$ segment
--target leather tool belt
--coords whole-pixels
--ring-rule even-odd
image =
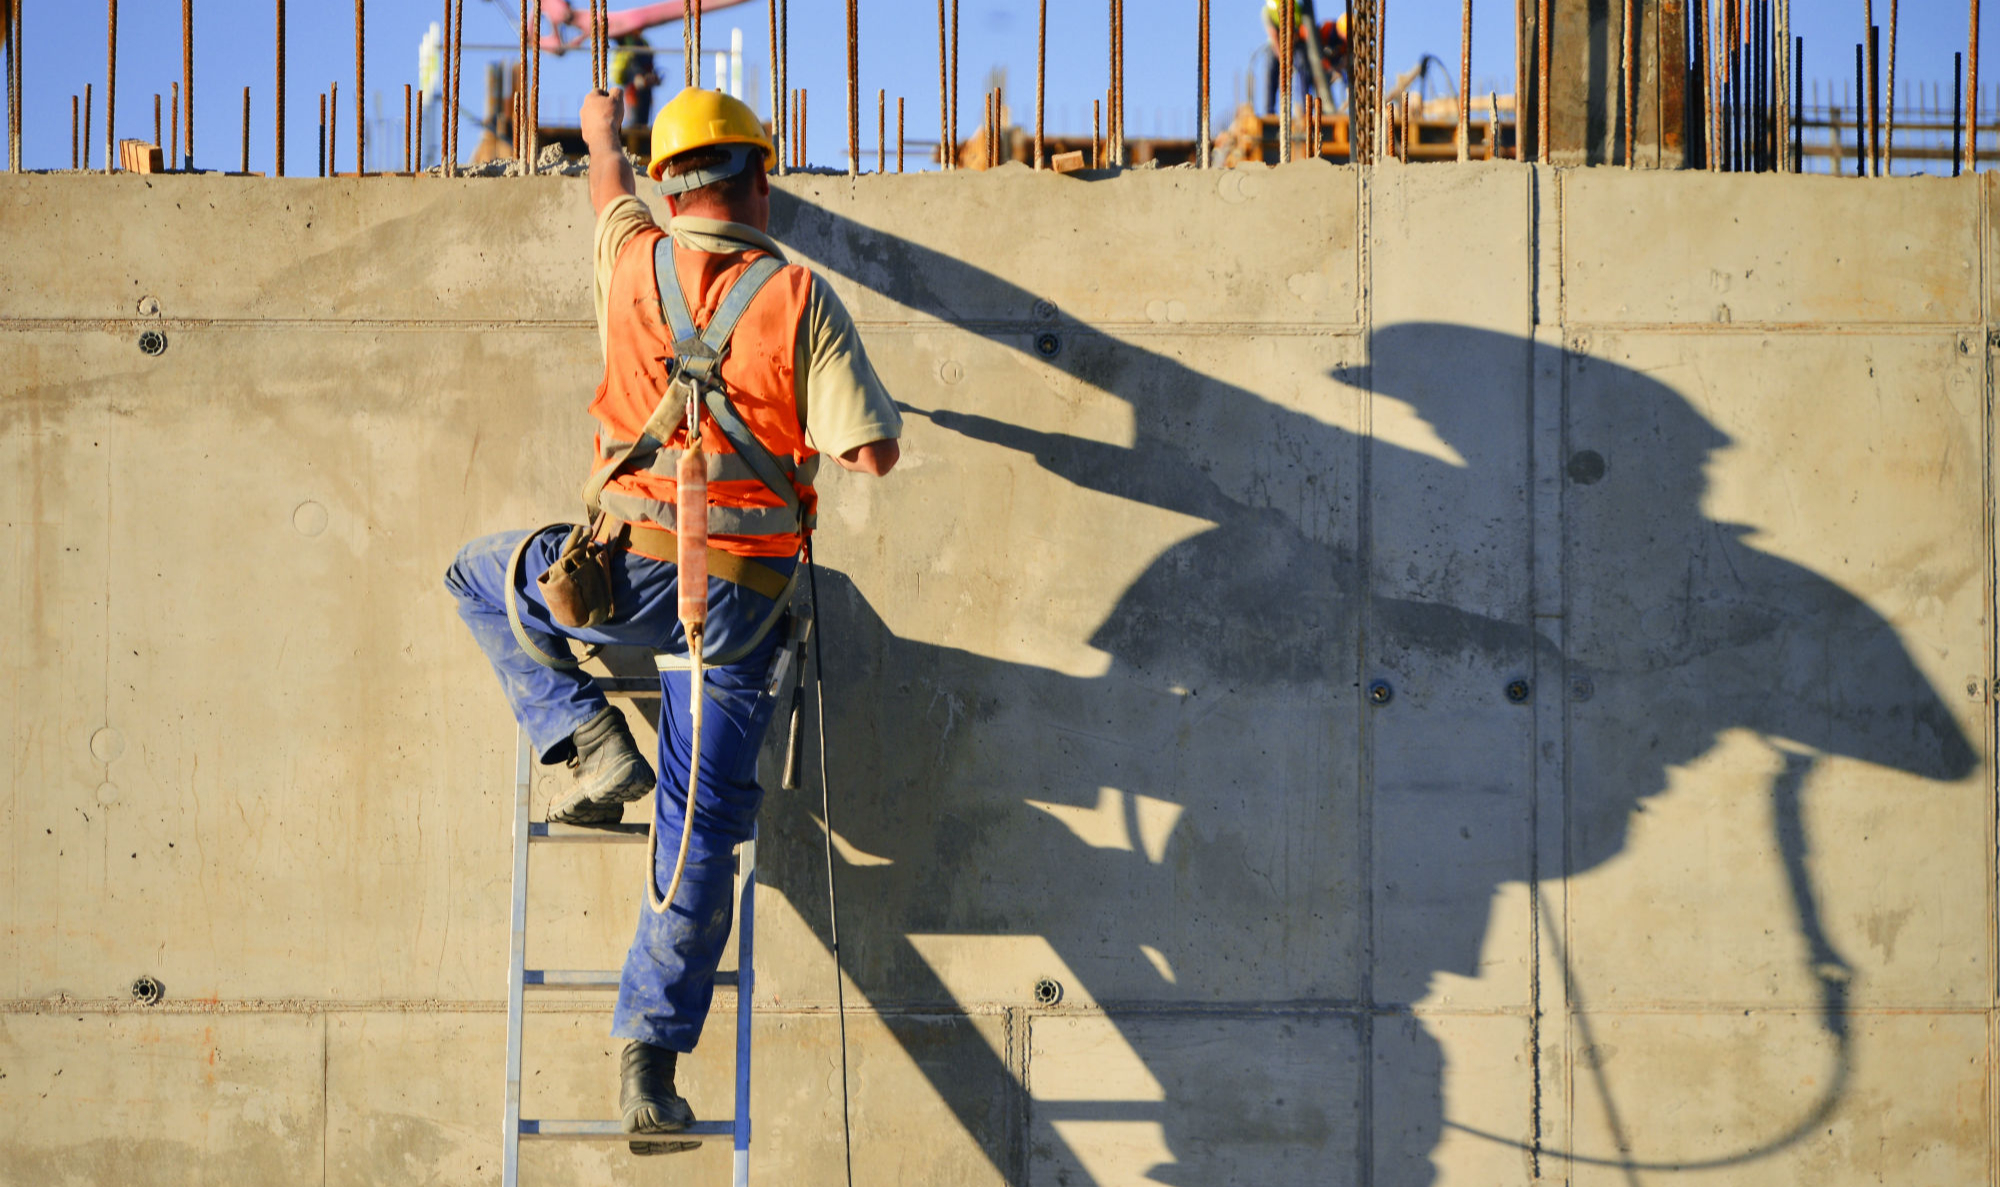
[[[773,600],[785,595],[789,581],[788,575],[758,561],[721,550],[711,545],[707,550],[709,576],[744,587]],[[595,535],[598,543],[608,548],[621,547],[635,549],[651,557],[673,558],[678,553],[678,538],[674,532],[656,525],[635,523],[605,516]]]

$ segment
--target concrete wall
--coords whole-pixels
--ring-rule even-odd
[[[829,476],[821,548],[858,1182],[962,1184],[1993,1184],[1996,1032],[1990,348],[1993,192],[1982,183],[1535,171],[1510,165],[1352,171],[1312,162],[1271,171],[793,179],[780,186],[774,231],[835,282],[910,419],[903,467],[886,483]],[[439,579],[462,540],[571,515],[594,367],[581,182],[9,177],[0,182],[0,724],[5,746],[0,1012],[0,1183],[472,1183],[498,1180],[513,726]],[[756,1077],[759,1182],[838,1180],[838,1076],[817,798],[773,792],[766,814]],[[633,851],[539,854],[530,963],[601,968],[623,953],[641,887]],[[603,999],[538,998],[528,1026],[529,1115],[610,1116],[616,1095]],[[524,1183],[719,1181],[722,1152],[640,1163],[619,1150],[530,1147]],[[723,1014],[683,1079],[702,1116],[726,1115],[730,1062]],[[162,1005],[129,1001],[138,975],[165,983]]]

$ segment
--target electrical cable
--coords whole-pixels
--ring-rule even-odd
[[[822,804],[822,821],[828,885],[830,942],[834,966],[841,1069],[841,1094],[844,1155],[847,1187],[853,1187],[852,1150],[847,1041],[835,881],[833,838],[826,747],[826,720],[824,686],[823,632],[818,629],[817,616],[820,604],[812,546],[808,536],[804,556],[812,605],[812,640],[814,667],[815,714]]]

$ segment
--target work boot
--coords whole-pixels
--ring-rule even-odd
[[[551,805],[547,817],[550,822],[574,825],[617,824],[623,817],[623,804],[640,799],[654,789],[655,771],[638,750],[622,712],[607,706],[577,729],[571,739],[575,751],[566,762],[575,778],[575,786],[563,799]]]
[[[634,1039],[625,1046],[621,1059],[620,1104],[624,1130],[629,1133],[666,1134],[684,1130],[694,1122],[693,1112],[685,1100],[675,1092],[674,1078],[677,1062],[677,1052]],[[700,1143],[685,1141],[646,1142],[634,1141],[628,1145],[634,1155],[651,1155],[675,1153],[695,1148]]]

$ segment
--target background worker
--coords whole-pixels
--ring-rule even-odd
[[[1346,90],[1351,68],[1347,15],[1343,14],[1335,20],[1318,24],[1311,0],[1289,0],[1297,23],[1293,37],[1295,95],[1302,95],[1309,86],[1317,94],[1328,111],[1336,109],[1332,86],[1337,81]],[[1266,77],[1266,114],[1275,115],[1278,111],[1280,84],[1280,60],[1283,54],[1283,21],[1287,0],[1264,0],[1264,23],[1272,54]],[[1314,51],[1318,51],[1316,69]]]
[[[635,194],[635,178],[619,143],[622,103],[616,94],[592,93],[581,110],[595,227],[595,309],[607,367],[589,410],[598,422],[594,474],[613,464],[659,407],[673,360],[672,334],[663,323],[660,283],[678,284],[697,327],[704,327],[753,261],[784,253],[769,236],[771,143],[749,107],[719,92],[688,88],[655,120],[650,168],[675,216],[664,232]],[[898,461],[901,418],[870,364],[850,316],[823,280],[801,266],[787,265],[761,287],[738,323],[719,371],[730,402],[761,445],[784,466],[798,507],[751,475],[711,416],[702,416],[709,477],[710,581],[705,655],[726,656],[752,640],[799,562],[816,502],[813,480],[823,451],[847,469],[882,477]],[[596,538],[607,543],[614,614],[598,628],[568,628],[556,622],[534,581],[564,549],[565,528],[490,536],[465,546],[446,580],[544,764],[567,761],[577,773],[576,789],[548,812],[551,821],[590,824],[619,820],[623,805],[655,789],[655,779],[622,718],[582,673],[542,666],[523,648],[506,615],[511,555],[525,549],[514,586],[525,637],[542,652],[560,651],[562,638],[682,650],[686,642],[677,615],[674,467],[687,436],[684,426],[619,470],[603,489]],[[685,876],[668,910],[656,914],[641,901],[637,933],[624,964],[612,1034],[628,1041],[622,1053],[620,1104],[628,1133],[672,1133],[694,1120],[674,1084],[678,1054],[694,1050],[710,1006],[715,969],[730,931],[734,849],[750,837],[762,798],[755,765],[773,705],[762,690],[782,633],[774,629],[734,661],[708,668],[700,773]],[[681,833],[690,754],[688,673],[663,675],[654,820],[659,837],[654,896],[667,893]],[[666,1153],[690,1144],[634,1141],[634,1153]],[[655,258],[674,262],[673,276],[658,277]]]
[[[627,121],[632,127],[646,126],[651,121],[654,90],[661,81],[650,45],[643,33],[635,32],[617,37],[612,54],[612,82],[622,89]]]

